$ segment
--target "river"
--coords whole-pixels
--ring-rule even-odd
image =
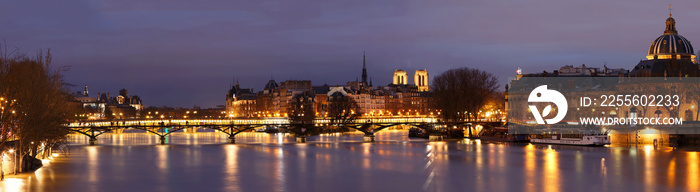
[[[700,191],[700,153],[647,146],[632,148],[623,146],[603,147],[591,147],[498,143],[491,143],[468,139],[446,142],[429,142],[423,139],[408,139],[406,131],[387,130],[378,132],[374,143],[362,143],[362,134],[331,134],[309,137],[307,143],[300,144],[294,143],[294,137],[284,134],[244,133],[237,135],[237,144],[225,144],[228,140],[224,134],[212,132],[202,133],[175,133],[168,139],[168,145],[158,145],[158,137],[142,133],[105,134],[101,136],[97,146],[88,146],[86,136],[69,135],[70,147],[33,174],[18,178],[9,178],[0,183],[0,191],[29,191],[33,192],[54,191],[251,191],[532,191]]]

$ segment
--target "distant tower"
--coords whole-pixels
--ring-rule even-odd
[[[399,70],[395,70],[393,77],[393,84],[396,85],[406,85],[407,83],[407,72],[403,70],[397,69]]]
[[[428,74],[427,69],[423,69],[421,70],[416,70],[414,77],[414,82],[416,86],[417,86],[419,91],[429,91],[429,78]]]
[[[239,89],[240,91],[239,81],[238,83],[238,79],[236,76],[236,80],[235,85],[236,89]]]
[[[362,82],[365,86],[368,85],[367,78],[367,74],[365,58],[365,53],[363,50],[363,61],[362,78]]]
[[[83,93],[84,94],[82,95],[87,97],[89,95],[88,88],[88,87],[89,86],[85,85]]]

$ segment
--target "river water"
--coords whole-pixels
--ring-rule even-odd
[[[225,144],[227,137],[220,133],[175,133],[169,138],[167,145],[157,145],[158,137],[142,133],[105,134],[99,137],[98,146],[87,146],[87,137],[76,135],[70,135],[71,144],[69,153],[63,153],[28,177],[9,178],[0,183],[0,191],[156,191],[369,191],[558,191],[700,191],[700,153],[647,146],[632,148],[623,146],[595,147],[494,143],[471,140],[444,142],[429,142],[423,139],[408,139],[406,131],[387,130],[378,133],[374,143],[362,143],[362,134],[332,134],[309,137],[307,143],[296,144],[293,137],[285,134],[243,133],[237,136],[237,144]]]

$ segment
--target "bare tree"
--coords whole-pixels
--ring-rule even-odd
[[[313,122],[315,120],[314,95],[311,91],[306,91],[306,92],[294,95],[290,101],[288,108],[288,115],[289,121],[291,125],[288,130],[300,136],[306,136],[310,132],[316,131],[315,126]]]
[[[474,120],[478,119],[480,111],[498,92],[496,90],[498,86],[497,79],[493,74],[475,69],[465,67],[463,68],[451,69],[439,75],[434,78],[432,88],[434,91],[434,97],[433,101],[434,107],[440,111],[440,115],[444,121],[453,121],[469,119]]]
[[[351,97],[337,93],[329,98],[328,112],[332,125],[338,127],[345,125],[345,124],[354,122],[360,115],[362,113],[358,104]]]
[[[21,158],[26,155],[46,157],[50,152],[50,148],[65,139],[65,135],[70,131],[64,125],[68,119],[71,105],[68,104],[70,97],[63,81],[61,73],[64,68],[52,69],[50,64],[52,59],[50,51],[45,54],[40,51],[34,59],[22,54],[14,54],[10,57],[3,56],[0,70],[0,92],[2,99],[8,104],[2,113],[8,113],[8,118],[11,123],[3,123],[3,132],[12,133],[11,139],[16,141],[16,151]],[[20,157],[20,171],[26,170]],[[6,133],[2,139],[8,138]]]

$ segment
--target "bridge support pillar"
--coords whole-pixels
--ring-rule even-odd
[[[235,137],[232,135],[230,135],[229,138],[229,144],[235,144]]]
[[[160,143],[161,145],[165,145],[165,139],[166,141],[165,136],[160,136]]]
[[[369,136],[365,135],[364,138],[364,142],[374,142],[375,140],[375,139],[374,135]]]
[[[89,145],[93,146],[96,145],[96,141],[97,141],[96,137],[90,137],[89,140]]]
[[[302,137],[296,137],[296,142],[299,143],[306,143],[306,137],[304,136],[300,136]]]

